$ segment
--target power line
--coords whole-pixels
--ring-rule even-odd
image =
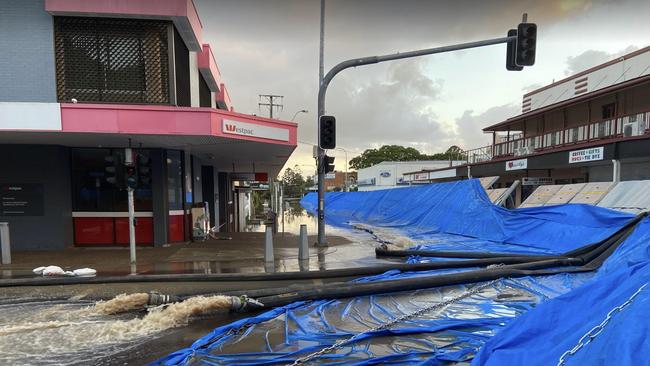
[[[261,107],[268,107],[269,114],[269,118],[273,118],[274,107],[279,112],[283,110],[283,96],[279,95],[264,94],[260,94],[259,97],[258,107],[261,114]]]

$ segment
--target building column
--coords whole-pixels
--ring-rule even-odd
[[[155,149],[151,150],[152,204],[153,217],[154,239],[154,247],[160,247],[168,242],[168,216],[169,212],[167,178],[168,180],[166,156],[164,149]]]

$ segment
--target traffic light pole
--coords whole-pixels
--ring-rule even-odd
[[[325,113],[325,101],[328,85],[337,74],[342,71],[349,68],[389,61],[422,56],[453,51],[480,47],[505,43],[516,40],[517,36],[510,36],[486,40],[433,48],[379,56],[373,56],[351,59],[340,63],[335,66],[325,75],[320,84],[318,96],[318,104],[317,123]],[[325,204],[324,200],[325,196],[325,169],[322,165],[324,161],[325,150],[320,147],[320,140],[319,142],[317,158],[318,170],[318,233],[317,246],[326,246],[324,215]]]

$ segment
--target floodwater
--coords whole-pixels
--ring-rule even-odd
[[[175,350],[189,345],[216,327],[253,314],[232,314],[223,309],[223,299],[209,298],[197,299],[192,303],[176,304],[164,309],[159,308],[151,312],[129,312],[118,314],[108,314],[93,302],[74,298],[63,300],[18,297],[0,299],[0,365],[87,365],[107,365],[146,364],[166,355]],[[367,232],[328,227],[328,234],[346,237],[353,243],[318,249],[314,249],[307,268],[298,263],[297,257],[285,256],[277,261],[271,271],[315,270],[377,263],[374,253],[375,242]],[[279,220],[278,231],[294,234],[299,233],[300,225],[306,224],[311,235],[316,234],[316,219],[301,209],[295,208],[285,213],[284,220]]]

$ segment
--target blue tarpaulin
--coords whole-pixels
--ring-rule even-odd
[[[216,329],[190,346],[159,360],[157,364],[191,364],[222,365],[285,364],[355,334],[364,333],[359,339],[319,358],[318,363],[363,365],[382,364],[437,365],[457,361],[470,362],[474,365],[556,365],[563,352],[574,347],[582,335],[601,321],[613,307],[625,301],[649,276],[650,221],[645,220],[596,273],[561,274],[531,278],[503,279],[488,289],[445,308],[396,325],[387,330],[368,332],[371,328],[466,291],[473,286],[451,286],[400,293],[333,300],[294,303]],[[511,210],[493,206],[477,180],[464,181],[382,191],[326,194],[327,223],[343,226],[353,222],[394,229],[417,241],[422,249],[507,252],[518,253],[561,253],[608,237],[630,219],[631,215],[586,205],[567,205]],[[601,337],[568,359],[567,364],[579,365],[600,364],[633,364],[613,362],[619,358],[642,365],[647,358],[641,351],[632,352],[633,348],[647,349],[647,322],[640,311],[648,302],[647,292],[642,291],[631,305],[613,318]],[[357,280],[362,281],[405,278],[450,272],[440,270],[413,273],[394,271]],[[301,203],[309,210],[315,209],[315,195],[307,195]],[[602,356],[602,349],[613,353]]]

